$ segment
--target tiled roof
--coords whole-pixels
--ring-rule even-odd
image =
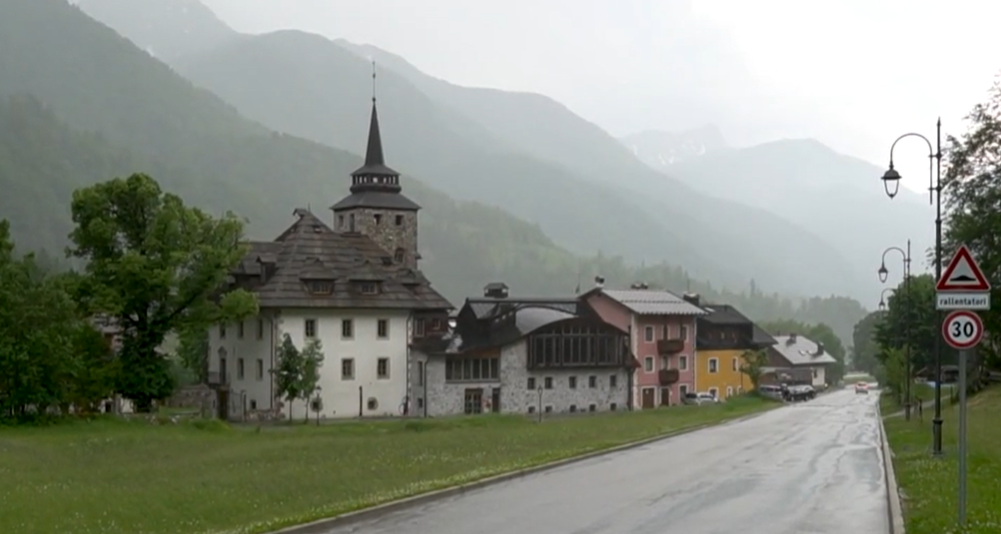
[[[774,344],[776,342],[775,338],[766,332],[766,331],[755,324],[753,328],[753,333],[752,342],[757,345],[762,345],[766,346]]]
[[[798,335],[796,336],[774,336],[775,343],[771,348],[775,350],[786,360],[793,366],[827,364],[836,363],[836,359],[824,350],[824,351],[817,355],[819,345],[815,342],[803,336]]]
[[[725,304],[706,304],[702,307],[709,313],[704,317],[700,319],[717,325],[735,325],[753,323],[750,319],[745,316],[732,306]]]
[[[449,310],[453,306],[434,289],[420,271],[414,271],[393,262],[391,256],[368,237],[358,233],[336,233],[308,210],[296,209],[297,220],[273,242],[251,242],[249,252],[234,271],[237,284],[255,292],[262,308],[360,308]],[[333,291],[328,295],[311,294],[305,281],[331,282]],[[373,295],[361,294],[352,284],[362,281],[374,281],[381,285],[380,293]],[[264,277],[266,262],[273,262],[272,272]]]
[[[702,316],[708,314],[705,310],[688,302],[681,297],[665,290],[601,290],[602,294],[618,302],[637,315],[667,315]]]

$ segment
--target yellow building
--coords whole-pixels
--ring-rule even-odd
[[[743,355],[746,351],[763,349],[774,344],[775,340],[732,306],[707,304],[702,306],[709,314],[697,320],[695,368],[695,382],[697,391],[713,394],[722,401],[752,389],[752,383],[743,371]]]

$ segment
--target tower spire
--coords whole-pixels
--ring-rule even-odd
[[[377,108],[376,85],[377,77],[375,61],[372,61],[372,109],[364,165],[352,173],[353,182],[351,188],[351,192],[368,191],[397,192],[402,191],[399,182],[399,173],[388,167],[385,163]]]

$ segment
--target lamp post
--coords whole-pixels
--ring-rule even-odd
[[[889,271],[886,267],[886,255],[891,252],[899,252],[903,259],[904,292],[905,306],[905,362],[904,405],[905,420],[909,421],[911,414],[911,384],[912,380],[911,357],[911,313],[910,306],[913,304],[911,300],[910,283],[911,242],[908,238],[907,242],[906,251],[898,247],[890,247],[884,250],[881,261],[881,266],[878,271],[879,278],[882,283],[886,283]],[[884,305],[881,297],[880,305]]]
[[[884,288],[881,292],[880,300],[878,306],[879,311],[886,312],[886,307],[885,296],[887,292],[893,292],[896,290],[893,288]]]
[[[930,204],[934,203],[936,207],[935,232],[935,270],[936,280],[941,279],[942,263],[942,224],[941,195],[942,191],[941,172],[942,151],[941,146],[941,119],[937,119],[936,128],[936,143],[934,147],[928,138],[918,133],[909,133],[902,135],[895,140],[891,146],[889,167],[882,177],[886,194],[892,199],[898,193],[901,176],[894,168],[893,159],[893,151],[897,143],[901,140],[908,137],[917,137],[925,141],[929,149],[929,198]],[[935,335],[935,383],[933,433],[933,455],[939,458],[942,454],[941,382],[942,341],[940,335]],[[935,314],[937,319],[941,322],[941,315],[937,310]]]

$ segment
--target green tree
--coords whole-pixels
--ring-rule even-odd
[[[169,396],[174,387],[170,363],[158,349],[169,332],[198,327],[207,329],[210,324],[256,314],[256,298],[246,291],[238,290],[217,294],[228,274],[244,255],[245,247],[241,245],[243,223],[230,213],[217,219],[196,208],[187,208],[178,196],[163,192],[155,180],[143,174],[135,174],[126,179],[119,178],[74,191],[71,207],[72,219],[76,226],[70,235],[73,245],[69,251],[72,256],[86,260],[85,276],[77,292],[86,311],[105,313],[116,318],[122,331],[121,368],[116,385],[118,392],[133,401],[138,411],[149,411],[154,401]]]
[[[785,335],[794,333],[809,339],[824,346],[825,351],[835,359],[836,363],[828,367],[825,373],[826,384],[834,384],[841,380],[844,375],[846,351],[840,337],[833,331],[831,327],[823,323],[811,324],[801,322],[794,320],[782,320],[759,323],[759,326],[772,335]]]
[[[118,372],[118,361],[109,343],[99,331],[90,324],[81,321],[73,333],[73,348],[75,357],[72,363],[72,389],[67,399],[79,413],[88,414],[100,411],[100,402],[113,396],[115,380]]]
[[[1001,200],[1001,78],[997,78],[989,91],[986,101],[973,107],[967,117],[969,129],[958,137],[949,136],[948,159],[943,178],[944,198],[947,207],[943,258],[963,244],[970,248],[985,274],[992,283],[995,302],[1001,295]],[[997,334],[1001,329],[1001,308],[980,313],[987,331],[994,334],[986,337],[979,352],[990,366],[1001,367],[1001,338]]]
[[[23,418],[46,414],[49,408],[66,405],[73,387],[73,368],[72,331],[77,322],[73,304],[60,279],[48,276],[36,265],[32,253],[16,260],[7,220],[0,220],[0,416]]]
[[[320,377],[320,370],[324,361],[324,354],[322,350],[322,342],[315,338],[308,341],[300,355],[302,368],[298,386],[300,398],[308,404],[313,396],[318,390],[318,385]],[[308,410],[304,410],[304,421],[308,422]]]
[[[891,348],[884,351],[883,360],[879,372],[876,376],[881,386],[887,388],[894,396],[899,405],[903,402],[904,385],[906,384],[907,378],[905,354],[904,350],[899,348]]]
[[[275,390],[277,395],[288,403],[289,418],[291,422],[292,403],[301,396],[302,377],[305,364],[301,353],[295,346],[289,334],[285,333],[283,337],[282,344],[278,347],[276,356],[277,366],[271,371],[275,380]]]
[[[209,342],[208,330],[204,328],[186,328],[178,334],[178,345],[176,351],[177,356],[182,366],[193,375],[197,383],[205,383],[207,379]]]
[[[747,350],[742,355],[741,372],[748,376],[752,383],[753,389],[757,391],[764,368],[768,365],[768,356],[766,350]]]
[[[936,309],[935,298],[935,281],[931,275],[912,276],[909,288],[910,294],[904,290],[904,281],[900,283],[886,301],[887,308],[875,326],[875,340],[882,349],[903,349],[908,343],[908,332],[909,337],[913,370],[916,371],[933,363],[934,359],[936,338],[941,336],[941,325]],[[942,342],[943,361],[954,361],[954,351]],[[888,354],[885,350],[875,355],[882,363]]]
[[[876,340],[876,330],[885,312],[876,311],[867,315],[855,324],[853,336],[853,359],[852,363],[855,370],[866,372],[871,375],[875,373],[880,363],[879,356],[881,349]]]

